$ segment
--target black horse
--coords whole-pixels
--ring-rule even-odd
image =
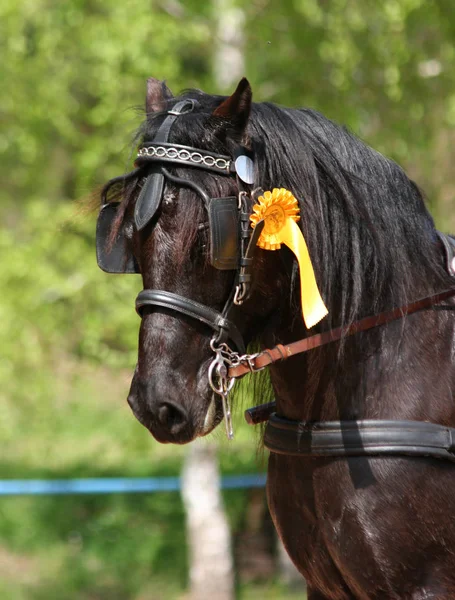
[[[102,198],[112,216],[108,226],[99,225],[99,254],[118,258],[117,272],[141,271],[145,288],[136,303],[141,316],[138,363],[128,400],[135,415],[160,442],[185,443],[212,430],[222,419],[229,380],[223,367],[244,352],[243,344],[255,342],[266,348],[342,327],[344,332],[361,318],[399,307],[454,285],[443,244],[419,190],[400,167],[315,111],[281,108],[269,103],[252,104],[251,87],[244,79],[230,98],[189,91],[175,99],[164,84],[151,78],[148,83],[145,120],[139,134],[141,146],[135,170],[106,184]],[[297,452],[270,454],[267,488],[269,507],[277,529],[291,557],[308,582],[310,599],[455,599],[455,471],[452,462],[427,456],[387,455],[323,456]],[[364,420],[420,421],[449,427],[455,425],[455,322],[450,301],[438,310],[425,310],[322,346],[269,367],[278,417],[296,423],[342,422],[357,425],[361,445]],[[299,223],[309,249],[319,289],[330,313],[309,333],[301,316],[299,274],[294,256],[286,247],[274,252],[247,245],[250,232],[247,217],[260,192],[285,187],[298,199],[301,218]],[[253,177],[235,158],[254,162]],[[214,401],[210,383],[220,390]]]

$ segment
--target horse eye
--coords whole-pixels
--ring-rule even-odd
[[[133,224],[130,222],[128,222],[124,224],[123,229],[124,236],[129,239],[132,239],[133,235]]]
[[[169,206],[173,204],[176,198],[176,193],[169,191],[170,192],[165,193],[163,199],[163,204],[167,206]]]

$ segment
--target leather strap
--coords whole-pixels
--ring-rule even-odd
[[[158,165],[153,165],[138,196],[135,207],[134,214],[135,225],[138,231],[142,229],[148,224],[155,214],[161,202],[164,185],[164,177]]]
[[[264,444],[273,453],[304,457],[390,456],[402,455],[407,456],[427,456],[455,462],[455,429],[431,423],[415,421],[372,420],[320,422],[304,422],[294,421],[272,414],[265,430]]]
[[[447,270],[451,276],[455,276],[455,238],[449,235],[444,234],[438,231],[435,231],[442,245],[445,255],[445,265]]]
[[[225,338],[233,341],[239,353],[244,353],[244,345],[242,335],[235,324],[221,313],[205,305],[171,292],[158,290],[152,290],[146,289],[139,293],[136,300],[136,311],[142,317],[144,307],[149,306],[160,307],[184,314],[207,325],[220,335],[221,339]]]
[[[366,317],[347,326],[337,328],[299,340],[287,345],[279,344],[273,348],[262,351],[257,357],[229,369],[229,377],[234,378],[241,377],[251,371],[257,371],[266,367],[273,363],[281,361],[296,355],[339,340],[345,337],[380,326],[408,315],[431,307],[455,295],[455,287],[436,294],[429,296],[404,306],[372,316]]]
[[[207,210],[208,210],[210,203],[211,198],[209,196],[202,187],[197,184],[191,180],[182,178],[171,174],[168,170],[161,166],[161,171],[165,177],[174,183],[180,185],[184,187],[188,187],[192,189],[199,194],[202,199]]]
[[[171,109],[167,111],[167,115],[158,130],[153,140],[153,143],[164,143],[168,142],[169,135],[173,124],[178,117],[183,114],[189,113],[193,111],[197,103],[194,99],[184,99],[175,104]]]

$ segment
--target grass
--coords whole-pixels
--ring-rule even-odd
[[[10,600],[183,600],[187,592],[188,561],[185,534],[184,508],[179,493],[25,497],[0,497],[0,597]],[[75,363],[60,356],[48,371],[32,372],[13,382],[0,393],[0,478],[56,478],[127,476],[171,476],[179,474],[186,448],[157,444],[144,428],[136,422],[125,403],[130,373],[115,373],[104,368]],[[242,424],[241,411],[237,411],[236,442],[227,443],[220,428],[214,436],[220,448],[219,456],[222,474],[255,472],[264,469],[264,461],[257,455],[257,439],[252,430]],[[269,579],[245,582],[239,579],[237,596],[243,600],[295,598],[276,582],[273,570]],[[241,539],[240,533],[249,527],[246,518],[249,496],[249,490],[225,491],[224,498],[234,540]]]

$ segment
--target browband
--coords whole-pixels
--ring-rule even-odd
[[[231,175],[236,173],[235,162],[228,156],[218,154],[196,148],[167,142],[173,125],[178,116],[192,112],[197,102],[190,99],[186,99],[179,102],[169,111],[160,126],[153,140],[145,143],[139,148],[135,165],[139,167],[146,163],[151,163],[150,171],[137,199],[134,214],[135,225],[138,231],[142,230],[152,219],[159,207],[163,193],[165,176],[170,178],[168,173],[164,171],[163,164],[172,164],[180,166],[201,168],[221,175]]]
[[[151,162],[167,163],[202,168],[219,174],[230,175],[236,173],[235,164],[230,157],[209,152],[205,150],[200,150],[193,147],[176,144],[151,142],[145,144],[138,149],[136,164],[141,164],[146,161]]]

